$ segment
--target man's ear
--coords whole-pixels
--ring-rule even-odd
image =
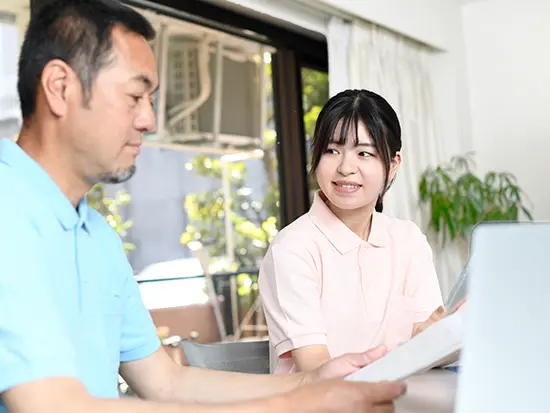
[[[47,63],[41,75],[40,83],[43,95],[51,112],[58,117],[62,117],[66,115],[68,111],[68,100],[69,95],[73,89],[73,85],[76,77],[73,71],[68,64],[58,59],[54,59]]]

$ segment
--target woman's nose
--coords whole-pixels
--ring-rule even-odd
[[[354,158],[352,154],[348,154],[344,153],[341,157],[341,161],[339,166],[338,171],[341,175],[346,176],[353,174],[357,171],[357,166]]]

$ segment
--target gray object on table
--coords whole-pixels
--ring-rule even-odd
[[[189,363],[192,366],[225,371],[260,374],[269,374],[269,340],[253,341],[227,342],[208,344],[202,344],[187,340],[183,340],[181,343],[182,348]]]
[[[434,369],[418,375],[412,376],[406,380],[407,386],[407,393],[395,402],[396,413],[453,413],[457,381],[457,374],[443,369]]]
[[[469,271],[469,261],[463,269],[459,277],[447,299],[445,306],[449,313],[451,313],[466,299],[467,295],[467,291]]]

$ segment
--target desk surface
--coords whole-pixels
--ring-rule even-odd
[[[443,369],[437,369],[412,377],[407,380],[407,394],[402,398],[396,402],[396,409],[397,413],[452,413],[454,409],[454,403],[457,385],[457,374]]]

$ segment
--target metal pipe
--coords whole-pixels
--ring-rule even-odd
[[[198,109],[207,101],[210,96],[211,90],[211,78],[209,68],[209,55],[208,50],[210,38],[206,37],[199,43],[198,50],[198,72],[200,88],[199,96],[194,100],[187,102],[183,102],[170,109],[169,114],[171,117],[168,124],[173,127],[181,120],[188,116]]]
[[[226,255],[229,267],[232,267],[235,261],[234,250],[234,241],[232,217],[231,205],[232,199],[231,194],[230,177],[229,162],[223,159],[223,156],[221,159],[222,175],[222,186],[224,197],[224,218],[226,242]],[[238,288],[236,278],[232,277],[230,281],[231,311],[232,319],[233,333],[238,332],[239,328],[238,299]]]
[[[264,56],[265,48],[262,44],[260,47],[260,66],[259,81],[260,103],[260,115],[259,136],[262,150],[265,146],[265,132],[267,125],[267,99],[266,76],[266,64]]]
[[[157,134],[163,139],[165,138],[166,118],[166,111],[167,107],[166,102],[167,98],[168,72],[168,62],[169,40],[168,30],[165,24],[160,25],[160,31],[157,42],[160,43],[155,46],[155,50],[157,54],[157,63],[160,73],[160,80],[157,105]]]
[[[235,263],[234,250],[234,246],[233,227],[232,220],[231,201],[232,203],[230,180],[230,172],[228,162],[223,159],[223,156],[221,160],[222,174],[222,188],[224,196],[224,218],[226,241],[226,255],[229,265],[231,266]]]
[[[223,44],[221,40],[218,40],[217,44],[216,53],[216,57],[215,68],[216,74],[214,90],[214,98],[213,121],[212,133],[214,142],[217,142],[218,137],[220,133],[221,125],[221,119],[223,83]]]

